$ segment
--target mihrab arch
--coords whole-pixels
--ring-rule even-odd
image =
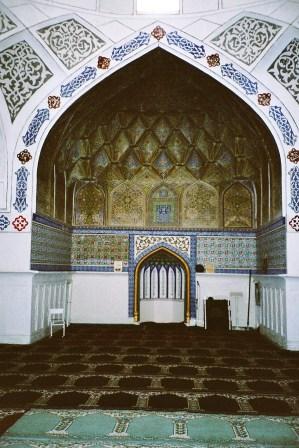
[[[152,250],[140,259],[135,268],[134,275],[134,321],[141,321],[142,322],[150,320],[158,322],[182,322],[189,323],[191,315],[190,278],[190,267],[184,258],[170,249],[162,246]],[[144,303],[143,309],[141,309]]]

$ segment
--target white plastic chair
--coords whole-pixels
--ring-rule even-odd
[[[63,331],[63,333],[62,337],[66,336],[65,335],[65,330],[66,324],[64,316],[64,308],[52,308],[50,309],[49,310],[49,317],[50,333],[50,337],[54,336],[53,335],[53,327],[56,326],[61,326]]]

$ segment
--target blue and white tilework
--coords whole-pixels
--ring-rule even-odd
[[[0,230],[2,231],[4,230],[9,226],[10,222],[8,218],[4,215],[2,214],[0,217]]]
[[[85,69],[77,76],[68,83],[64,85],[61,86],[60,91],[60,95],[63,97],[71,97],[75,91],[88,81],[95,78],[97,71],[95,67],[85,67]]]
[[[207,263],[211,264],[216,272],[232,272],[236,273],[241,272],[246,272],[256,269],[256,243],[255,232],[248,233],[236,232],[235,234],[227,232],[205,232],[197,237],[197,263],[205,266]]]
[[[190,236],[174,236],[170,235],[170,236],[166,235],[162,236],[150,235],[135,235],[135,251],[134,249],[135,258],[137,257],[146,250],[160,243],[166,243],[184,253],[188,256],[190,256]]]
[[[169,45],[175,45],[177,46],[183,50],[191,54],[196,59],[200,58],[205,57],[206,53],[205,54],[205,49],[203,45],[198,45],[191,41],[180,35],[179,35],[177,31],[172,31],[174,32],[171,32],[166,35]]]
[[[257,260],[257,272],[263,272],[263,261],[266,256],[267,259],[268,266],[267,270],[267,274],[282,274],[286,273],[287,264],[286,249],[286,228],[285,221],[283,218],[269,226],[266,226],[258,231],[256,236]]]
[[[30,124],[27,131],[23,137],[22,138],[25,145],[27,147],[35,143],[38,134],[40,129],[45,121],[50,119],[49,118],[49,109],[38,109],[36,114]]]
[[[29,172],[26,168],[22,166],[22,167],[18,169],[15,173],[17,177],[16,184],[16,199],[13,205],[16,210],[20,213],[24,211],[27,207],[28,205],[26,201],[27,191],[27,180],[30,173]]]
[[[137,36],[119,47],[114,47],[112,52],[111,59],[118,61],[122,61],[124,57],[131,53],[135,51],[139,48],[144,45],[148,45],[148,44],[150,40],[150,34],[149,34],[145,32],[140,32]]]
[[[246,76],[242,73],[234,68],[232,64],[225,64],[221,66],[221,72],[223,77],[228,77],[242,88],[245,92],[245,93],[250,95],[252,94],[256,94],[258,90],[257,83],[252,81]]]
[[[294,133],[289,122],[283,113],[280,106],[271,106],[269,109],[269,116],[274,119],[278,126],[282,134],[283,138],[285,144],[290,145],[294,145],[297,139],[297,137]]]
[[[299,213],[299,167],[295,166],[289,171],[290,179],[290,185],[291,201],[289,204],[290,208],[296,213]]]
[[[181,237],[188,238],[190,242],[190,250],[189,254],[180,250],[176,246],[162,240],[167,236],[162,234],[164,232],[154,231],[152,232],[143,232],[143,235],[149,237],[160,237],[163,239],[154,243],[156,244],[151,245],[136,257],[135,256],[135,236],[130,234],[129,245],[130,249],[129,260],[129,317],[133,317],[134,311],[134,279],[136,266],[140,262],[142,258],[156,249],[164,247],[183,258],[188,265],[190,270],[190,294],[191,318],[196,318],[196,301],[195,278],[196,252],[196,238],[195,234],[191,233],[188,235],[179,235],[176,233],[168,232],[168,235],[176,237]]]

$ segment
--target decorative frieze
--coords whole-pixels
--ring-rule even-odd
[[[22,138],[25,145],[25,146],[29,146],[35,143],[38,134],[43,124],[46,120],[49,120],[49,110],[47,109],[38,109],[35,116],[34,117],[29,126],[27,131],[23,137]]]
[[[148,44],[150,40],[150,34],[149,34],[145,32],[140,32],[137,36],[119,47],[114,47],[112,53],[111,58],[117,61],[122,61],[124,57],[140,48],[140,47]]]

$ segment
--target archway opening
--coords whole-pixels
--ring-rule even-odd
[[[190,270],[187,263],[180,257],[170,250],[165,248],[159,248],[144,257],[137,265],[135,271],[135,303],[134,320],[142,322],[170,323],[179,322],[188,322],[190,319]]]
[[[269,223],[281,216],[281,169],[279,155],[274,139],[260,118],[238,97],[206,74],[165,51],[157,49],[134,61],[99,84],[73,104],[58,121],[47,137],[39,159],[37,186],[37,212],[73,226],[122,227],[203,228],[254,229]],[[171,192],[172,197],[162,196],[166,191]]]

